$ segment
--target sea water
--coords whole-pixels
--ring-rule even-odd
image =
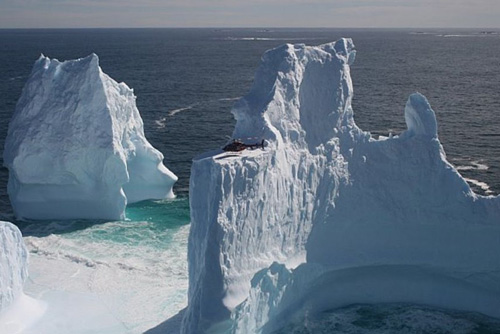
[[[165,201],[147,202],[130,206],[126,209],[129,220],[116,222],[94,221],[52,221],[19,223],[30,252],[30,276],[25,288],[26,293],[45,302],[49,305],[47,314],[31,333],[141,333],[173,316],[186,305],[187,283],[187,268],[186,255],[189,215],[187,198],[181,195],[177,199]]]
[[[416,90],[425,94],[436,112],[439,125],[439,135],[450,160],[469,181],[475,191],[487,195],[500,193],[500,116],[498,112],[500,77],[500,34],[495,31],[469,30],[425,30],[255,29],[74,29],[70,30],[0,30],[0,150],[3,146],[9,121],[33,63],[41,53],[62,60],[78,58],[94,52],[99,55],[102,70],[118,81],[124,81],[134,89],[148,140],[165,155],[165,165],[180,177],[175,187],[177,199],[169,201],[147,201],[127,207],[127,220],[117,222],[95,221],[69,221],[15,222],[21,229],[30,252],[30,277],[25,288],[27,294],[45,301],[49,306],[45,318],[31,333],[43,334],[72,333],[164,333],[173,331],[187,302],[187,236],[189,232],[189,209],[188,188],[191,159],[199,153],[222,146],[231,134],[234,124],[230,109],[235,100],[248,91],[263,51],[287,42],[316,45],[345,37],[352,37],[358,51],[351,73],[355,92],[353,106],[357,124],[375,136],[397,134],[405,129],[403,110],[408,95]],[[285,330],[295,333],[424,333],[450,333],[458,329],[467,333],[500,333],[498,322],[472,314],[422,308],[414,305],[355,306],[297,320]],[[0,169],[0,219],[14,220],[6,192],[7,169]]]

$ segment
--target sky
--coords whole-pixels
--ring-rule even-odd
[[[73,28],[148,27],[344,27],[349,28],[360,27],[389,28],[394,27],[429,28],[465,27],[476,28],[500,28],[500,0],[314,0],[151,0],[0,0],[0,28]]]

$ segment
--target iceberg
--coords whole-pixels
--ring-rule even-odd
[[[4,334],[11,334],[18,333],[27,328],[40,318],[45,310],[45,305],[23,293],[23,287],[28,275],[28,252],[20,231],[16,226],[8,222],[0,221],[0,332]]]
[[[483,313],[500,318],[500,197],[476,195],[453,166],[449,163],[438,137],[436,117],[426,98],[418,92],[410,96],[403,111],[408,129],[400,134],[376,139],[355,125],[351,103],[354,92],[349,71],[356,54],[352,40],[342,39],[335,42],[314,47],[288,44],[265,52],[249,93],[236,103],[232,111],[236,120],[233,137],[252,143],[255,139],[267,141],[266,149],[246,150],[239,153],[218,151],[206,153],[194,159],[190,183],[191,227],[188,246],[189,280],[188,305],[183,320],[182,333],[205,333],[223,329],[235,333],[270,333],[303,312],[318,312],[355,303],[407,302]]]
[[[28,268],[28,252],[23,240],[21,233],[17,227],[11,223],[0,221],[0,304],[0,314],[9,307],[22,293],[24,283],[28,275],[27,266]]]
[[[62,62],[42,55],[36,62],[21,95],[10,123],[4,151],[4,164],[9,170],[8,193],[17,218],[43,219],[123,219],[126,204],[148,199],[161,199],[173,197],[172,186],[178,178],[162,164],[163,155],[145,139],[143,123],[135,102],[133,91],[124,83],[117,83],[100,69],[98,56],[93,54],[85,58]]]

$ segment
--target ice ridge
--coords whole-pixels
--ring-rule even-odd
[[[42,219],[123,219],[125,204],[148,199],[160,199],[173,197],[172,185],[178,178],[162,164],[163,155],[145,139],[143,123],[135,102],[133,91],[124,83],[117,83],[100,69],[98,55],[92,54],[85,58],[62,62],[42,56],[36,61],[31,74],[26,83],[10,123],[4,151],[4,164],[9,170],[8,193],[17,218]]]
[[[193,161],[190,185],[191,225],[188,250],[189,272],[188,307],[184,315],[182,333],[202,333],[223,329],[235,333],[269,333],[289,321],[299,312],[316,312],[353,303],[408,302],[480,312],[500,318],[500,197],[486,197],[475,194],[454,167],[448,163],[438,137],[435,113],[424,96],[417,93],[409,96],[404,114],[408,129],[398,136],[376,139],[356,126],[351,105],[353,91],[349,67],[356,57],[351,39],[342,39],[336,42],[313,47],[287,44],[265,53],[250,92],[235,105],[233,112],[237,122],[232,138],[263,138],[268,144],[265,150],[244,151],[238,154],[215,151],[200,156]]]

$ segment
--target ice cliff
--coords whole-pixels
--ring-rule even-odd
[[[47,308],[45,304],[28,296],[23,293],[23,287],[28,275],[28,251],[24,242],[20,231],[16,226],[8,222],[0,221],[0,333],[5,334],[18,334],[35,323],[43,314]]]
[[[97,56],[93,54],[85,58],[62,62],[42,56],[36,62],[19,100],[10,123],[4,151],[4,164],[9,170],[8,193],[17,218],[44,219],[123,219],[126,204],[147,199],[160,199],[173,197],[172,186],[178,178],[162,164],[163,155],[150,144],[145,137],[142,119],[136,106],[133,91],[124,83],[117,83],[101,70]]]
[[[28,252],[22,238],[21,233],[17,227],[11,223],[0,221],[0,308],[0,314],[12,304],[14,300],[22,294],[24,282],[27,277],[27,266]]]
[[[233,110],[237,123],[232,137],[265,139],[268,145],[264,150],[245,151],[238,153],[216,151],[202,155],[193,161],[190,189],[191,213],[192,218],[188,252],[189,268],[189,303],[183,319],[182,333],[201,333],[224,328],[236,333],[269,333],[303,312],[317,312],[354,303],[405,302],[481,312],[488,315],[500,317],[500,198],[477,196],[446,158],[438,138],[436,118],[426,98],[416,93],[409,97],[404,114],[408,129],[398,136],[376,139],[356,126],[351,105],[353,91],[349,66],[354,61],[355,53],[351,39],[342,39],[336,42],[315,47],[301,45],[285,45],[265,53],[250,92],[236,104]]]

